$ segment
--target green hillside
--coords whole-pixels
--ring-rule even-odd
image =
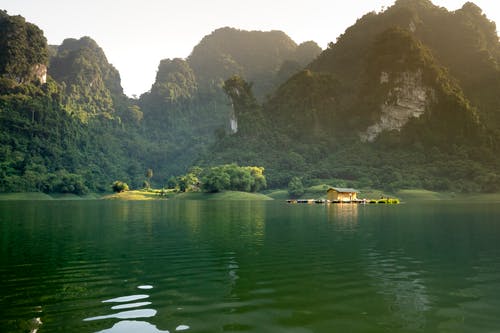
[[[499,165],[496,128],[498,124],[491,112],[500,108],[500,101],[488,92],[493,89],[490,84],[500,79],[497,62],[499,42],[494,27],[474,4],[469,3],[456,12],[450,12],[427,1],[396,1],[395,5],[380,13],[369,13],[360,19],[322,53],[305,71],[299,72],[278,88],[263,105],[254,106],[254,113],[264,115],[264,124],[250,133],[238,133],[216,143],[210,158],[218,162],[235,161],[243,164],[252,162],[266,167],[270,187],[285,187],[292,177],[300,177],[306,184],[325,179],[340,179],[358,187],[372,186],[389,190],[413,187],[444,191],[495,191],[500,190]],[[462,67],[456,65],[456,59],[447,50],[466,48]],[[490,68],[475,80],[470,74],[470,68]],[[453,36],[468,36],[475,41],[444,37],[453,29]],[[250,104],[243,107],[236,104],[233,97],[236,115],[239,108],[250,108]],[[437,36],[446,42],[440,44]]]
[[[11,16],[0,10],[0,192],[33,192],[82,194],[109,190],[113,181],[120,180],[135,189],[150,185],[159,188],[190,178],[192,188],[204,188],[191,170],[223,165],[258,166],[264,169],[268,188],[286,188],[291,181],[306,188],[320,184],[379,189],[390,192],[417,187],[429,191],[466,192],[500,192],[500,98],[500,44],[495,25],[471,1],[453,13],[424,0],[399,0],[385,11],[367,13],[323,51],[313,42],[297,44],[281,31],[246,31],[225,27],[205,36],[186,59],[165,59],[160,61],[155,81],[139,99],[129,99],[123,94],[118,71],[108,61],[104,51],[89,37],[66,39],[60,46],[48,46],[41,30],[20,16]]]
[[[165,59],[160,62],[156,78],[150,90],[141,96],[138,103],[144,116],[143,128],[147,129],[143,132],[148,141],[157,143],[159,148],[147,157],[152,168],[157,170],[157,176],[166,179],[173,174],[179,174],[188,169],[216,140],[232,132],[230,121],[234,116],[230,101],[223,88],[224,81],[234,75],[239,75],[252,83],[252,88],[258,92],[258,99],[262,100],[280,83],[312,61],[321,51],[318,45],[311,41],[298,45],[281,31],[247,31],[226,27],[214,31],[202,39],[187,59]],[[243,122],[239,127],[244,129],[248,124]]]
[[[203,39],[188,59],[162,60],[151,90],[143,94],[139,100],[128,99],[123,93],[118,72],[108,61],[104,52],[90,36],[77,39],[67,38],[60,46],[48,46],[41,30],[20,16],[11,16],[2,10],[0,18],[0,192],[39,191],[49,193],[72,193],[80,195],[89,192],[109,190],[111,182],[118,179],[137,189],[144,185],[146,169],[154,169],[154,175],[147,180],[153,185],[164,186],[169,178],[185,173],[197,158],[219,136],[226,136],[231,109],[221,84],[227,75],[238,73],[216,65],[221,58],[230,58],[238,62],[238,67],[262,85],[262,91],[278,83],[278,71],[285,80],[287,73],[279,67],[286,61],[294,62],[295,66],[303,67],[322,51],[313,41],[297,45],[282,32],[249,32],[228,28],[220,29]],[[276,59],[276,50],[282,55]]]

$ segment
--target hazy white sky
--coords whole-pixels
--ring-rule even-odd
[[[11,15],[22,15],[29,21],[39,26],[44,32],[49,44],[61,44],[65,38],[79,38],[83,36],[91,36],[104,50],[108,59],[120,72],[125,93],[130,96],[148,91],[153,83],[160,60],[166,58],[187,57],[195,45],[206,35],[218,28],[227,26],[248,30],[282,30],[298,43],[309,40],[314,40],[323,48],[368,11],[380,11],[383,6],[391,6],[395,0],[245,0],[84,0],[0,0],[0,9],[5,9]],[[471,0],[478,5],[491,20],[500,23],[500,0]],[[466,0],[433,0],[434,4],[453,10],[460,8]]]

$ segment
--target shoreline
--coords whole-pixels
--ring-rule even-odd
[[[24,192],[0,193],[0,201],[47,201],[60,200],[67,201],[90,200],[118,200],[127,201],[166,200],[235,200],[264,201],[269,200],[282,201],[302,199],[307,198],[324,199],[325,195],[320,192],[313,193],[309,192],[298,198],[290,198],[286,190],[269,190],[262,193],[253,193],[233,191],[227,191],[215,193],[193,192],[182,193],[168,192],[164,196],[160,196],[156,190],[147,191],[143,190],[131,190],[126,192],[116,193],[90,193],[83,196],[79,196],[74,194],[54,193],[48,194],[40,192]],[[375,189],[365,189],[361,191],[360,198],[379,197],[383,193],[384,197],[392,197],[400,199],[402,202],[417,201],[500,201],[500,193],[466,193],[436,192],[420,189],[407,189],[395,191],[389,194]]]

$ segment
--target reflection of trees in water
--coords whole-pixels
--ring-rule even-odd
[[[215,241],[217,241],[217,247],[227,249],[245,247],[252,245],[261,245],[263,241],[265,233],[265,204],[258,202],[245,201],[239,202],[224,202],[194,201],[179,207],[181,216],[189,231],[198,241],[209,241],[215,245]]]
[[[173,204],[170,213],[174,215],[179,226],[187,231],[190,240],[206,258],[203,259],[212,264],[208,269],[213,272],[214,278],[220,284],[218,289],[214,291],[230,299],[237,299],[237,285],[240,278],[240,266],[245,264],[249,257],[253,257],[263,247],[265,234],[266,204],[261,202],[243,201],[224,202],[196,201],[187,201]]]
[[[426,311],[430,310],[430,301],[428,295],[427,288],[424,283],[421,272],[411,269],[412,265],[419,264],[416,260],[410,258],[401,250],[382,253],[370,247],[365,255],[367,260],[367,273],[371,278],[374,285],[389,305],[389,311],[396,316],[394,323],[386,323],[391,326],[402,326],[406,329],[423,329],[426,325]]]
[[[239,266],[236,257],[236,253],[232,252],[231,253],[227,253],[230,255],[228,264],[227,269],[228,267],[228,273],[229,281],[231,286],[234,286],[239,278],[238,273]]]
[[[392,316],[383,322],[389,325],[404,327],[409,330],[448,332],[496,332],[500,326],[498,311],[500,307],[500,253],[498,246],[499,234],[497,209],[492,213],[483,206],[470,205],[466,207],[460,203],[399,206],[404,214],[395,219],[393,215],[386,214],[390,207],[381,207],[378,218],[363,226],[371,232],[362,253],[366,266],[367,275],[389,306]]]
[[[449,288],[445,294],[446,298],[443,302],[446,306],[441,306],[436,312],[439,331],[448,332],[457,332],[461,331],[474,332],[497,332],[500,325],[500,319],[498,315],[498,310],[500,307],[500,259],[498,254],[490,253],[483,253],[471,272],[470,277],[463,279],[461,288]]]

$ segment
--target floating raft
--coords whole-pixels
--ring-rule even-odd
[[[314,204],[312,203],[321,204],[328,204],[332,203],[345,204],[399,204],[400,200],[396,198],[383,198],[378,200],[374,199],[367,199],[345,200],[337,200],[315,199],[288,199],[287,202],[293,204],[297,203]]]

